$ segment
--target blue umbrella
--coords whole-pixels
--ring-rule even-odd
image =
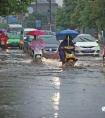
[[[64,30],[63,30],[58,33],[57,32],[57,36],[64,36],[69,35],[73,37],[77,36],[77,35],[80,33],[74,30],[68,29]]]

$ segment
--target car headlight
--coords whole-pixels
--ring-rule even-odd
[[[80,50],[81,48],[79,46],[75,46],[75,50]]]
[[[98,45],[93,48],[96,50],[100,50],[100,47]]]

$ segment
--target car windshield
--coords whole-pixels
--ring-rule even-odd
[[[56,36],[50,35],[42,35],[44,36],[40,36],[39,38],[50,44],[57,44],[60,43],[56,40]]]
[[[8,35],[9,38],[14,38],[17,39],[15,38],[20,38],[20,34],[19,34],[16,32],[9,32]]]
[[[86,35],[82,36],[77,36],[74,40],[74,42],[95,42],[96,40],[93,36],[89,35]]]

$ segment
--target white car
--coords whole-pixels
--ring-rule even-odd
[[[98,43],[97,44],[97,39],[96,39],[92,36],[89,34],[82,34],[78,35],[75,39],[74,37],[75,46],[75,49],[76,55],[90,55],[99,56],[100,52],[100,47]]]
[[[23,31],[24,34],[23,35],[25,40],[27,36],[26,36],[28,32],[37,30],[34,28],[24,28],[24,33]]]

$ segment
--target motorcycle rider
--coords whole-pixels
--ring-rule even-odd
[[[64,40],[60,43],[59,47],[58,51],[59,49],[59,53],[60,59],[62,63],[62,65],[65,64],[65,55],[66,57],[64,47],[69,46],[70,46],[74,47],[73,50],[74,53],[75,51],[75,46],[73,42],[73,40],[72,36],[68,35],[66,35]]]
[[[0,31],[0,44],[1,48],[5,49],[7,46],[8,37],[4,32]],[[2,45],[2,43],[3,43],[3,44]]]

